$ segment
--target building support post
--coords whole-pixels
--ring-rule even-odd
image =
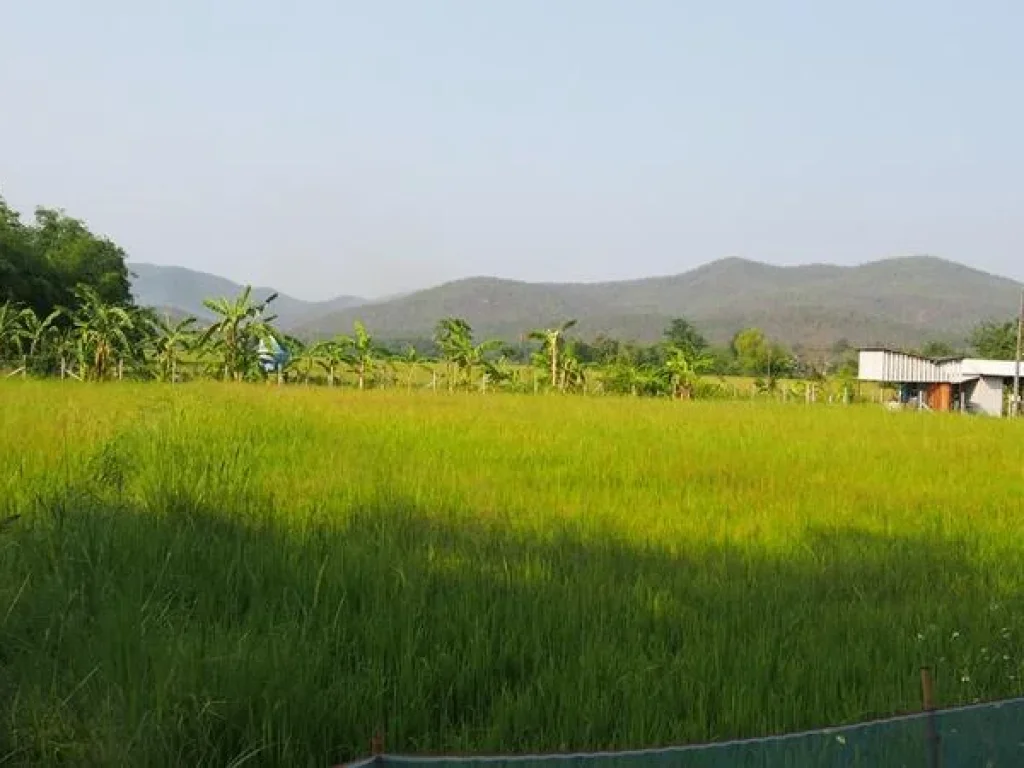
[[[1024,289],[1022,289],[1021,298],[1020,313],[1018,317],[1017,340],[1016,346],[1015,365],[1013,396],[1013,403],[1011,409],[1011,415],[1016,417],[1020,415],[1021,405],[1021,373],[1022,351],[1022,342],[1024,342]]]

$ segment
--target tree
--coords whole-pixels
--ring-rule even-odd
[[[0,305],[0,364],[5,360],[13,360],[21,357],[24,343],[28,338],[28,332],[26,326],[26,315],[35,315],[30,310],[14,302],[8,301]]]
[[[540,329],[530,332],[529,338],[540,341],[550,363],[550,384],[552,388],[558,388],[559,354],[564,342],[564,337],[566,332],[576,326],[577,322],[574,318],[555,328]]]
[[[491,360],[492,354],[498,352],[504,344],[499,340],[487,340],[475,345],[471,343],[462,362],[462,370],[465,383],[468,387],[472,386],[473,374],[477,367],[484,367],[486,376],[500,375],[501,367],[494,367]]]
[[[577,344],[572,340],[567,340],[562,351],[559,364],[559,388],[563,391],[584,388],[586,381],[586,369],[577,352]]]
[[[674,318],[664,332],[665,342],[669,347],[685,351],[692,356],[703,352],[708,346],[708,342],[690,321],[683,318]]]
[[[23,325],[28,346],[22,361],[23,375],[27,375],[30,364],[37,361],[37,356],[41,351],[46,340],[54,335],[57,329],[55,324],[64,314],[63,310],[58,308],[42,319],[31,310],[27,308],[23,315]]]
[[[204,345],[215,339],[220,346],[224,357],[224,379],[241,380],[252,362],[256,360],[258,342],[273,339],[277,344],[277,333],[271,324],[277,316],[264,317],[264,313],[271,302],[278,297],[276,292],[262,302],[253,301],[251,286],[246,286],[240,295],[234,299],[222,298],[204,300],[203,304],[220,318],[209,326],[200,338],[199,344]]]
[[[472,383],[474,369],[489,361],[491,354],[502,348],[503,342],[496,340],[490,340],[474,345],[472,328],[467,321],[461,318],[448,317],[441,320],[435,330],[435,342],[439,349],[446,364],[450,392],[457,384],[464,383],[469,387]]]
[[[690,399],[693,395],[700,380],[700,375],[710,370],[714,361],[711,356],[695,350],[691,347],[682,347],[671,345],[667,347],[667,356],[663,368],[669,379],[672,396],[681,399]]]
[[[436,344],[446,365],[446,375],[449,391],[454,389],[456,382],[455,372],[463,370],[467,366],[472,350],[472,329],[468,322],[462,318],[448,317],[439,321],[436,327],[434,336]]]
[[[990,321],[981,323],[972,331],[969,342],[971,346],[981,358],[997,360],[1012,360],[1016,359],[1017,335],[1017,321],[1013,320],[1003,323]]]
[[[756,376],[767,375],[770,381],[792,371],[794,363],[792,356],[783,346],[768,339],[764,332],[757,328],[748,328],[737,333],[732,342],[732,347],[743,374]]]
[[[120,364],[130,347],[128,331],[134,327],[133,317],[125,307],[105,303],[97,291],[87,285],[79,285],[75,292],[79,307],[72,316],[79,340],[82,361],[86,366],[84,373],[98,380],[106,378],[117,363],[120,377]]]
[[[34,221],[28,225],[0,196],[0,303],[14,302],[31,309],[38,318],[46,318],[60,305],[73,310],[77,308],[76,288],[81,284],[92,288],[105,304],[128,307],[133,304],[124,250],[108,239],[96,236],[80,221],[55,210],[40,207],[36,209]],[[59,321],[67,326],[71,319],[64,317]]]
[[[21,222],[19,214],[8,206],[0,196],[0,303],[25,305],[38,314],[46,314],[55,306],[57,297],[55,277],[48,265],[35,250],[32,243],[30,230]]]
[[[653,395],[663,391],[663,386],[657,369],[654,366],[623,356],[604,369],[604,386],[610,391],[634,396],[647,395]]]
[[[943,341],[931,340],[922,345],[920,352],[922,356],[930,358],[937,359],[952,357],[956,355],[956,351],[951,344]]]
[[[375,345],[372,338],[362,322],[357,320],[354,324],[354,334],[350,336],[340,336],[336,338],[336,342],[346,353],[345,358],[357,377],[358,389],[364,390],[367,376],[374,370],[379,355],[384,354]]]
[[[154,335],[151,343],[156,354],[157,376],[159,380],[176,383],[178,363],[182,354],[195,347],[198,337],[195,329],[196,317],[189,316],[175,323],[168,317],[158,318],[151,325]]]
[[[347,359],[345,347],[334,340],[322,340],[313,345],[309,351],[310,355],[316,359],[318,364],[326,372],[328,386],[333,387],[335,383],[337,370],[346,364]]]
[[[72,301],[76,286],[83,284],[89,286],[103,303],[115,306],[133,305],[125,252],[109,239],[95,236],[80,220],[69,217],[62,211],[40,207],[35,210],[35,224],[30,231],[30,240],[37,252],[49,266],[58,282],[58,304]]]
[[[516,369],[512,366],[512,361],[507,349],[502,349],[498,358],[494,360],[485,357],[482,364],[485,372],[485,383],[492,382],[496,384],[512,383],[516,384]]]
[[[734,336],[732,344],[733,349],[741,368],[745,374],[758,375],[765,372],[769,356],[769,345],[765,334],[759,328],[749,328],[739,332]]]

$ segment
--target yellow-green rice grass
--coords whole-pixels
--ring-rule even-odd
[[[887,412],[879,406],[811,406],[745,402],[686,403],[637,399],[355,391],[205,383],[176,386],[13,381],[0,383],[0,521],[0,558],[0,765],[327,765],[364,753],[379,728],[391,752],[496,752],[640,747],[761,735],[842,723],[919,708],[919,666],[934,666],[940,705],[1019,695],[1024,667],[1024,424],[956,415]]]

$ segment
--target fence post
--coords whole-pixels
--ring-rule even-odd
[[[940,762],[939,744],[940,740],[937,728],[935,715],[934,686],[930,668],[922,666],[921,671],[922,700],[924,709],[927,714],[927,763],[930,768],[939,768]]]
[[[384,734],[382,729],[378,729],[375,733],[371,741],[371,755],[376,758],[384,754],[385,750],[385,741]]]

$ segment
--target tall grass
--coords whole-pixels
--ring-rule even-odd
[[[887,413],[872,407],[788,407],[746,403],[683,404],[629,399],[360,393],[218,384],[93,386],[29,381],[0,384],[0,520],[19,515],[0,529],[0,765],[325,765],[364,753],[380,728],[390,751],[508,751],[636,747],[764,734],[841,723],[918,707],[917,668],[934,665],[942,704],[1019,694],[1024,666],[1024,544],[1019,535],[1024,489],[1024,437],[1017,423],[956,416]]]

